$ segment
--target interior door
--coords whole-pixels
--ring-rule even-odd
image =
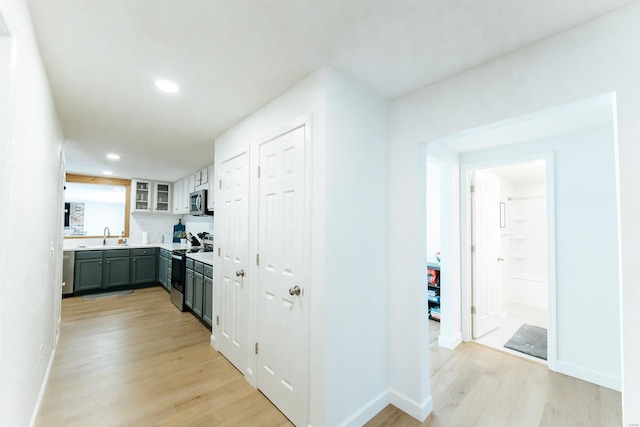
[[[219,300],[218,350],[243,373],[246,369],[248,356],[247,318],[248,310],[248,291],[244,273],[248,266],[248,166],[248,153],[244,152],[221,163],[221,178],[220,189],[222,204],[216,212],[216,220],[221,222],[218,235],[220,252],[219,293]]]
[[[471,208],[472,218],[472,314],[473,338],[478,338],[499,326],[501,315],[499,308],[499,300],[500,278],[498,267],[500,252],[500,218],[499,213],[500,191],[500,182],[498,176],[478,171],[473,171],[472,176]]]
[[[259,218],[258,329],[259,344],[257,382],[259,389],[296,425],[307,425],[309,368],[308,353],[308,322],[307,318],[308,302],[308,283],[304,283],[304,161],[305,127],[300,127],[260,145]]]

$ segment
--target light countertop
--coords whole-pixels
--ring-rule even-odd
[[[80,245],[73,247],[65,245],[64,250],[67,251],[80,251],[125,249],[148,248],[162,248],[171,251],[177,249],[189,249],[193,246],[189,244],[175,243],[159,243],[154,244],[138,244],[116,245]],[[199,252],[195,253],[187,253],[186,256],[193,259],[207,264],[213,266],[214,256],[214,252]]]
[[[213,266],[214,258],[214,252],[200,252],[196,253],[187,253],[186,255],[187,257],[204,263]]]

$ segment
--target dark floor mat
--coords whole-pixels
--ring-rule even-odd
[[[547,360],[547,330],[543,328],[526,324],[523,324],[519,329],[509,340],[503,347],[545,360]]]

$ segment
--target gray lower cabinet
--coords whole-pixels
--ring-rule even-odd
[[[194,313],[200,317],[202,317],[203,293],[203,289],[204,279],[202,273],[194,272],[194,286],[193,305],[192,309]]]
[[[212,325],[213,301],[213,269],[210,265],[197,261],[192,260],[188,258],[187,262],[185,290],[185,303],[192,312],[210,326]]]
[[[121,286],[125,286],[130,284],[130,250],[109,250],[104,252],[103,277],[103,287],[106,288]]]
[[[95,251],[77,251],[75,263],[74,292],[78,292],[103,289],[107,289],[113,287],[126,286],[130,284],[130,250],[97,250]]]
[[[213,302],[213,281],[212,277],[204,276],[203,295],[203,310],[202,317],[205,322],[211,326],[212,324]]]
[[[157,267],[157,248],[148,248],[144,249],[132,249],[131,266],[131,283],[135,285],[140,284],[154,283],[157,282],[157,276],[158,272]]]
[[[184,292],[185,305],[193,311],[194,282],[195,274],[193,269],[187,268],[186,270]]]
[[[158,280],[162,285],[165,289],[170,290],[171,284],[171,252],[165,249],[160,249],[158,260]]]
[[[75,266],[74,271],[74,292],[101,289],[103,281],[103,251],[88,251],[86,252],[76,252]]]

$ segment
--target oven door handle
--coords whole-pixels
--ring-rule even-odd
[[[183,259],[182,255],[178,255],[172,254],[172,259],[180,261],[184,260]]]

